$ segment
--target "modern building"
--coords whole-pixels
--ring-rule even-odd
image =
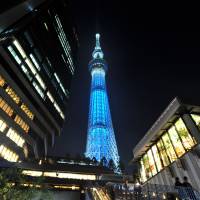
[[[104,55],[100,45],[100,35],[96,33],[96,45],[92,55],[92,59],[89,64],[89,70],[91,74],[92,78],[91,84],[90,103],[89,113],[88,126],[87,144],[86,151],[86,156],[92,159],[94,157],[99,161],[104,157],[108,163],[111,158],[114,162],[115,166],[118,166],[119,158],[117,146],[114,133],[109,106],[106,87],[105,77],[107,70],[107,64],[104,59]]]
[[[179,177],[182,182],[184,176],[188,177],[189,181],[195,189],[200,190],[200,150],[199,146],[200,142],[200,107],[186,104],[182,103],[178,98],[175,98],[164,111],[158,119],[149,130],[133,150],[133,161],[137,162],[139,167],[140,176],[140,180],[142,184],[148,184],[146,183],[154,184],[174,186],[175,177]]]
[[[75,59],[78,42],[76,33],[71,21],[69,5],[67,1],[57,0],[38,0],[23,2],[7,10],[0,15],[0,111],[0,157],[12,162],[21,161],[27,158],[38,158],[46,156],[50,147],[54,146],[54,137],[60,135],[64,121],[68,119],[68,114],[67,110],[70,91],[70,84],[75,68]]]

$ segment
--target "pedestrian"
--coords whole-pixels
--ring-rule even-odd
[[[182,188],[183,187],[187,195],[187,197],[189,197],[191,199],[196,200],[197,199],[193,188],[192,189],[192,185],[188,182],[188,179],[185,175],[183,178]]]
[[[182,186],[182,182],[181,184],[179,177],[176,177],[175,180],[175,188]]]
[[[185,176],[183,177],[183,181],[182,185],[183,187],[187,187],[192,188],[192,185],[188,182],[188,178]]]

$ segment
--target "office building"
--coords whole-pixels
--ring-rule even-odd
[[[48,149],[53,147],[55,136],[59,136],[61,132],[63,124],[68,118],[68,114],[67,110],[70,93],[70,84],[75,68],[75,58],[78,45],[78,41],[76,33],[72,23],[69,6],[67,1],[58,0],[42,1],[31,1],[23,2],[7,10],[0,15],[0,22],[4,19],[4,23],[0,24],[0,120],[0,158],[13,162],[22,161],[28,158],[36,158],[45,157],[48,153]]]

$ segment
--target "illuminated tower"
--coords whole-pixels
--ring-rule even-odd
[[[87,145],[86,150],[86,156],[92,159],[94,156],[99,162],[104,156],[108,163],[111,158],[114,162],[115,166],[118,166],[119,160],[118,151],[114,134],[109,105],[106,88],[105,76],[107,71],[107,64],[104,59],[104,55],[101,49],[100,44],[100,35],[96,33],[96,45],[94,50],[92,54],[93,59],[89,62],[89,70],[91,74],[92,78],[91,86],[90,101],[89,115],[88,126]]]

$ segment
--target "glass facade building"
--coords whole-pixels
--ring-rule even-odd
[[[10,10],[9,9],[0,15],[0,19],[4,18],[7,12],[11,14],[7,24],[1,25],[0,34],[0,157],[6,160],[15,162],[29,158],[35,158],[46,157],[49,151],[54,144],[55,136],[60,135],[64,121],[68,119],[67,109],[70,92],[70,84],[75,68],[75,57],[78,46],[77,36],[74,28],[71,22],[69,10],[68,1],[55,0],[51,1],[37,1],[37,5],[32,2],[33,7],[28,10],[23,2]],[[14,13],[18,14],[14,18]]]
[[[142,182],[144,182],[149,178],[150,178],[155,175],[163,169],[163,168],[168,166],[182,156],[193,147],[197,144],[195,139],[189,132],[185,124],[181,118],[180,118],[168,129],[167,129],[154,145],[141,157],[140,162],[141,166],[142,166],[140,171]]]
[[[90,104],[89,112],[88,131],[87,139],[86,156],[91,158],[91,159],[95,157],[99,162],[105,156],[107,163],[112,159],[116,167],[118,166],[119,159],[117,147],[111,117],[106,89],[106,83],[105,78],[107,69],[107,65],[104,59],[104,56],[100,46],[99,39],[100,35],[96,33],[96,46],[93,52],[93,58],[89,65],[89,69],[91,73],[92,79],[91,83]]]
[[[195,183],[198,188],[199,186],[200,176],[198,172],[199,170],[199,165],[200,161],[199,157],[200,129],[200,114],[198,106],[192,106],[180,103],[180,101],[175,98],[152,127],[142,139],[136,146],[133,151],[134,153],[134,160],[138,162],[139,166],[139,171],[140,179],[141,183],[145,183],[162,184],[162,182],[166,185],[174,185],[174,177],[187,176],[191,181],[195,178]]]

